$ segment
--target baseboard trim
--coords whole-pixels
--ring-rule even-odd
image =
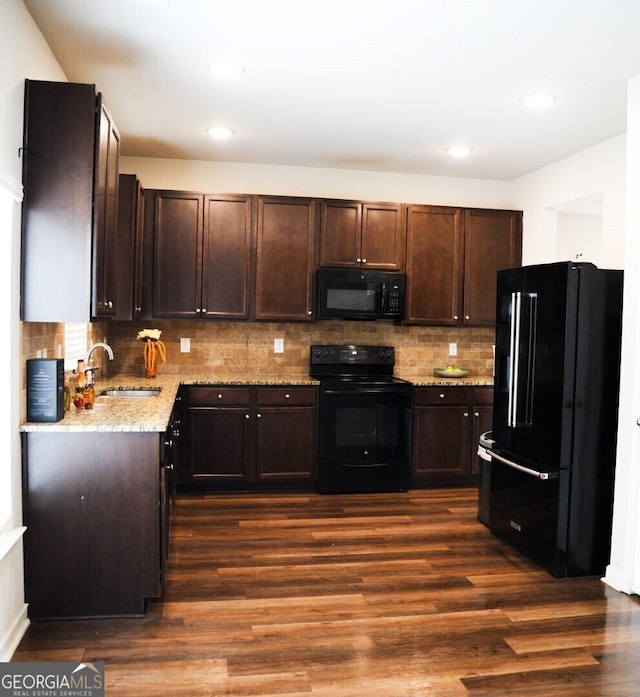
[[[0,644],[0,662],[9,662],[14,654],[30,623],[27,613],[28,611],[28,605],[25,603],[9,631],[5,633]]]

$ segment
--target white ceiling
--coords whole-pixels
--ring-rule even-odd
[[[143,0],[23,0],[70,81],[96,83],[120,128],[124,155],[303,166],[510,180],[626,131],[626,80],[640,72],[640,0]],[[245,71],[234,83],[215,81],[208,64],[221,57],[244,63]],[[543,91],[553,94],[557,101],[544,113],[526,111],[519,100],[524,94]],[[219,123],[236,129],[233,138],[223,143],[212,140],[204,129]],[[470,145],[474,150],[467,160],[450,160],[444,150],[457,142]]]

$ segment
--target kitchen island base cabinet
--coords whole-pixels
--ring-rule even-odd
[[[160,596],[164,557],[161,547],[161,525],[166,503],[161,499],[160,438],[159,433],[49,432],[23,432],[23,477],[25,537],[25,574],[26,596],[31,619],[137,616],[144,615],[146,599]]]
[[[491,429],[493,392],[493,387],[416,387],[414,393],[412,466],[412,482],[415,487],[436,486],[463,486],[476,484],[479,472],[476,453],[480,434]]]

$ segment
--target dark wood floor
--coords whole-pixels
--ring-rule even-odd
[[[308,494],[178,498],[174,521],[171,565],[165,600],[151,603],[146,619],[32,623],[13,660],[105,661],[108,697],[206,696],[440,697],[523,695],[539,697],[640,696],[640,599],[612,591],[597,578],[555,580],[495,538],[476,520],[476,491],[446,489],[385,495],[323,496]]]

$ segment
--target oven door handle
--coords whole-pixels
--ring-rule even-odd
[[[409,392],[404,390],[387,389],[365,388],[359,387],[355,389],[345,389],[321,388],[321,395],[354,395],[371,394],[388,395],[409,394]]]
[[[556,479],[560,477],[558,472],[549,472],[539,471],[522,465],[495,453],[495,451],[489,450],[488,451],[492,459],[497,460],[505,465],[522,472],[530,476],[543,480]]]

